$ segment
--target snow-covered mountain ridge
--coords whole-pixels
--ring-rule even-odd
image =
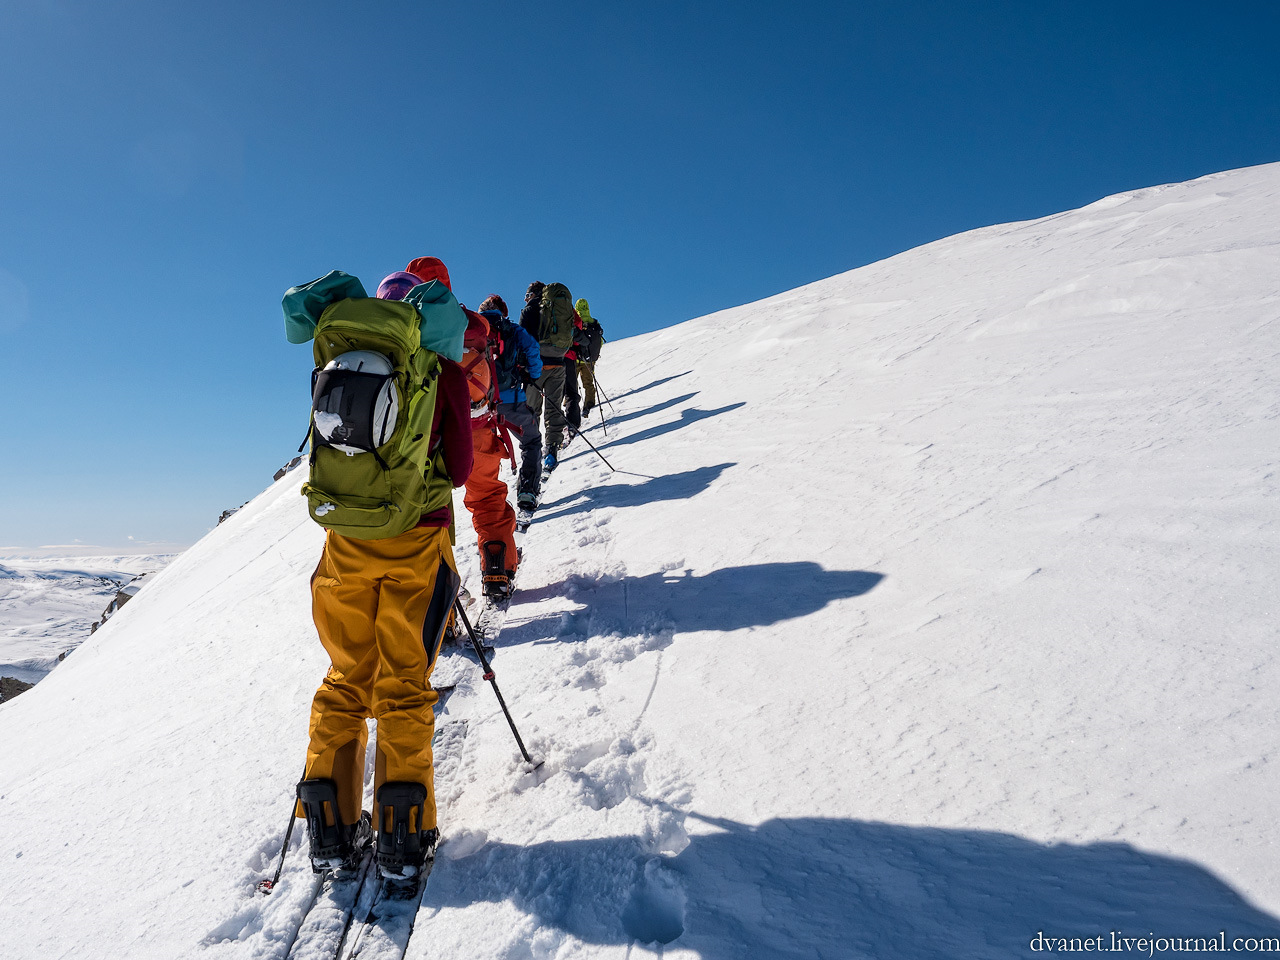
[[[1277,502],[1280,163],[1107,198],[1075,212],[965,233],[794,291],[607,346],[597,373],[613,403],[608,429],[587,434],[619,471],[572,447],[529,536],[520,596],[494,666],[541,771],[525,775],[492,696],[456,656],[439,668],[465,680],[447,710],[472,721],[462,773],[440,796],[444,842],[409,957],[1023,957],[1034,935],[1280,935],[1277,763],[1274,557],[1280,544]],[[0,709],[0,859],[0,956],[283,957],[308,868],[295,847],[276,895],[250,893],[279,846],[305,746],[309,698],[326,665],[310,622],[308,584],[323,535],[308,519],[295,470],[178,558],[46,681]],[[463,512],[458,553],[475,570]]]
[[[103,611],[121,587],[138,576],[159,569],[170,557],[163,555],[130,555],[126,556],[0,557],[0,674],[33,683],[43,678],[63,657],[89,636],[92,624],[103,616]]]

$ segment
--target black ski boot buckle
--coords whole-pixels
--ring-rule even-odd
[[[511,577],[505,565],[505,543],[499,539],[483,542],[482,549],[482,580],[485,597],[498,600],[505,599],[511,593]]]
[[[320,872],[334,868],[335,863],[347,861],[352,856],[353,842],[357,831],[355,825],[345,825],[342,821],[338,800],[336,783],[332,778],[302,780],[297,787],[297,799],[301,803],[307,824],[313,870]]]
[[[385,874],[399,874],[406,877],[413,875],[434,851],[436,831],[423,826],[426,811],[427,789],[422,783],[395,781],[382,784],[377,791],[376,802],[377,829],[376,861]]]

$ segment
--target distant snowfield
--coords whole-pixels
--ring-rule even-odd
[[[98,621],[120,587],[142,574],[153,572],[170,560],[169,556],[141,555],[116,556],[96,555],[92,556],[21,556],[0,558],[0,674],[33,683],[43,678],[58,662],[58,658],[76,649],[90,634],[92,622]]]
[[[1280,937],[1280,737],[1276,648],[1280,422],[1280,163],[1120,195],[1055,217],[976,230],[771,298],[607,346],[597,373],[612,400],[610,427],[587,434],[619,471],[571,447],[529,535],[518,600],[494,667],[542,772],[525,775],[491,694],[460,655],[445,657],[437,675],[463,681],[445,709],[471,723],[459,776],[441,786],[442,844],[409,958],[1029,957],[1034,936]],[[277,958],[285,955],[311,880],[297,834],[277,893],[252,895],[279,847],[305,748],[309,699],[326,665],[310,620],[308,586],[323,534],[308,518],[295,469],[156,575],[144,592],[35,689],[0,708],[1,956]],[[474,579],[474,545],[461,516],[459,554]]]

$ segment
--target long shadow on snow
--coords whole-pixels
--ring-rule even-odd
[[[739,960],[743,958],[876,958],[880,960],[955,960],[959,958],[1028,958],[1034,936],[1083,938],[1119,936],[1211,938],[1226,930],[1228,948],[1235,937],[1280,937],[1280,920],[1254,907],[1223,881],[1196,863],[1136,849],[1124,843],[1042,844],[1014,835],[974,830],[940,829],[846,819],[778,818],[756,826],[702,817],[721,831],[693,837],[678,857],[654,856],[651,839],[635,836],[517,845],[491,842],[470,856],[450,862],[445,845],[424,899],[425,906],[465,908],[481,900],[510,903],[539,923],[593,944],[623,945],[636,941],[675,942],[706,960]],[[495,956],[528,932],[516,923],[509,932],[489,931]]]
[[[667,409],[692,399],[697,396],[697,392],[679,396],[624,415],[612,416],[607,417],[606,426],[609,430],[617,425]],[[596,429],[600,427],[599,422],[586,429]]]
[[[679,633],[706,630],[724,631],[773,624],[814,613],[836,600],[859,596],[872,590],[883,578],[883,574],[866,571],[827,571],[815,562],[779,562],[723,568],[704,575],[657,573],[642,577],[605,578],[571,577],[563,582],[520,592],[521,603],[559,595],[585,599],[592,617],[620,619],[624,628],[672,628]],[[538,618],[511,629],[512,639],[518,641],[530,633],[545,639],[545,618]]]
[[[606,484],[571,494],[540,508],[538,515],[539,522],[590,511],[600,507],[628,507],[657,502],[691,498],[709,487],[725,469],[737,465],[730,462],[650,479],[638,484]],[[570,507],[547,513],[575,501],[581,501]]]
[[[653,388],[690,374],[693,370],[688,370],[681,373],[658,379],[645,385],[615,396],[611,396],[605,401],[603,392],[601,392],[601,401],[606,403],[616,401]]]
[[[629,435],[618,439],[596,444],[597,449],[603,450],[653,439],[690,425],[699,421],[725,413],[745,406],[746,402],[739,402],[711,410],[687,409],[681,412],[680,419]],[[596,456],[589,448],[564,459],[568,461],[583,456]]]

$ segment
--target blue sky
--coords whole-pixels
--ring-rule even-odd
[[[497,291],[516,304],[530,279],[559,280],[587,299],[615,337],[646,331],[801,285],[972,227],[1051,214],[1120,191],[1280,159],[1280,4],[1109,2],[617,3],[218,3],[38,0],[0,7],[0,345],[0,450],[0,546],[191,544],[221,512],[257,494],[306,433],[310,350],[285,344],[278,301],[284,289],[338,267],[375,283],[419,254],[441,256],[464,303]],[[609,386],[607,350],[598,373]]]

